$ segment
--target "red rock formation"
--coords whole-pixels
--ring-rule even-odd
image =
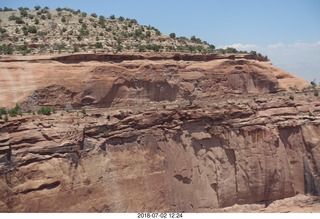
[[[0,76],[0,90],[1,94],[0,99],[1,105],[5,107],[14,106],[16,102],[25,102],[25,108],[33,108],[39,105],[52,105],[62,108],[67,104],[77,107],[88,105],[100,107],[106,107],[132,104],[137,101],[147,103],[151,101],[176,101],[192,99],[200,99],[217,97],[227,94],[249,94],[272,93],[295,87],[299,89],[308,86],[308,83],[285,72],[273,66],[268,62],[255,61],[252,56],[218,55],[204,55],[170,54],[165,55],[153,54],[141,55],[137,54],[127,55],[109,55],[79,54],[66,56],[37,58],[24,57],[17,60],[3,57],[0,62],[1,71]]]
[[[301,89],[306,83],[274,67],[270,63],[244,59],[216,59],[208,61],[161,59],[157,60],[145,59],[123,60],[116,63],[107,62],[79,61],[75,64],[74,58],[63,58],[65,63],[54,61],[50,57],[42,60],[0,62],[1,103],[10,107],[16,102],[22,102],[25,109],[35,108],[39,105],[51,105],[57,108],[89,106],[85,115],[79,111],[59,111],[51,116],[27,115],[0,121],[0,212],[143,212],[148,211],[165,212],[211,212],[231,205],[260,203],[269,204],[273,201],[301,194],[320,195],[319,163],[320,159],[320,109],[319,98],[310,93],[294,93],[294,100],[290,99],[288,93],[283,92],[291,85]]]

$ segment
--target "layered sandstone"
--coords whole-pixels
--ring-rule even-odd
[[[0,61],[0,90],[1,94],[0,101],[2,107],[11,107],[18,103],[24,103],[25,109],[31,109],[41,105],[49,105],[64,109],[67,104],[77,108],[85,106],[104,107],[147,104],[151,101],[164,101],[171,102],[185,100],[216,98],[229,94],[250,94],[273,93],[295,87],[299,89],[308,86],[308,83],[284,71],[273,66],[270,62],[258,61],[259,57],[248,55],[199,55],[177,54],[151,54],[111,55],[79,54],[75,55],[39,57],[2,57]]]
[[[319,171],[320,167],[320,99],[308,91],[287,94],[288,87],[300,88],[308,84],[267,63],[245,57],[216,57],[212,59],[190,60],[163,57],[156,60],[152,57],[94,61],[62,56],[15,61],[11,58],[1,63],[1,103],[9,107],[18,102],[23,103],[24,109],[35,109],[40,105],[50,105],[59,110],[51,116],[24,114],[20,117],[10,117],[8,121],[0,120],[0,212],[162,212],[209,212],[224,211],[240,211],[238,205],[255,204],[278,206],[273,201],[298,195],[320,195]],[[293,203],[309,203],[299,196]],[[86,108],[86,114],[79,110],[80,106]],[[315,203],[312,211],[318,208]],[[62,110],[67,106],[72,109]]]

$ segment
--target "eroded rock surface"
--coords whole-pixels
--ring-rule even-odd
[[[199,56],[181,55],[115,56],[80,55],[36,58],[32,57],[2,58],[0,62],[0,102],[2,106],[11,107],[17,102],[22,103],[23,110],[36,109],[42,105],[54,106],[58,112],[50,116],[24,114],[20,117],[10,117],[8,121],[0,120],[0,212],[162,212],[205,212],[226,211],[242,211],[244,206],[251,204],[248,210],[257,205],[257,211],[266,211],[258,206],[272,206],[276,200],[307,194],[320,195],[320,116],[320,102],[310,89],[299,92],[307,83],[273,66],[268,62],[262,62],[246,56]],[[296,204],[310,203],[300,197]],[[86,115],[80,108],[86,107]]]
[[[5,212],[118,212],[154,211],[205,212],[237,204],[266,203],[300,194],[319,195],[320,141],[320,121],[319,117],[320,107],[318,99],[311,97],[307,101],[302,93],[294,102],[285,96],[275,94],[261,97],[223,100],[202,103],[198,100],[198,106],[169,106],[165,109],[156,106],[149,108],[129,111],[125,112],[113,109],[91,109],[85,116],[79,112],[59,112],[50,116],[23,116],[1,123],[0,150],[1,157],[0,194],[0,211]],[[309,115],[312,108],[313,115]]]
[[[254,56],[246,55],[191,55],[186,54],[112,55],[80,54],[54,57],[0,57],[0,90],[1,94],[0,98],[1,106],[6,107],[11,107],[18,103],[23,103],[24,107],[29,109],[42,105],[49,105],[64,108],[68,104],[76,108],[84,106],[107,107],[148,104],[152,101],[174,101],[189,100],[219,97],[229,94],[251,94],[274,93],[293,87],[299,89],[308,86],[308,83],[284,71],[273,66],[270,62],[256,60]]]

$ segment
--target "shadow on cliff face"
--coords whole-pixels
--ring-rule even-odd
[[[115,83],[101,82],[98,81],[88,85],[86,89],[81,93],[82,99],[81,101],[83,105],[91,104],[100,107],[109,107],[116,103],[120,101],[132,101],[141,99],[145,99],[151,101],[169,101],[171,102],[176,100],[179,89],[177,85],[173,85],[169,84],[166,80],[160,81],[136,80],[138,79],[128,80],[123,79],[113,82]]]
[[[319,177],[314,175],[311,170],[308,164],[307,158],[305,156],[303,160],[304,172],[304,180],[305,190],[305,194],[311,195],[320,196],[320,181]]]

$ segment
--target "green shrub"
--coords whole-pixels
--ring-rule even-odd
[[[37,35],[42,36],[48,35],[47,34],[47,32],[43,31],[39,31],[38,30]]]
[[[318,97],[319,95],[319,91],[318,90],[314,90],[314,96]]]
[[[171,38],[175,39],[176,38],[176,34],[174,33],[170,33],[169,37],[170,35],[170,39]]]
[[[66,20],[65,16],[62,16],[61,21],[61,22],[65,23],[66,21]]]
[[[52,111],[53,111],[51,107],[47,106],[43,106],[39,109],[38,109],[37,113],[39,114],[46,115],[51,115]]]
[[[101,42],[96,42],[95,47],[96,48],[103,48],[103,46]]]
[[[8,31],[4,28],[0,27],[0,33],[2,34],[7,32]]]
[[[37,33],[37,28],[36,27],[32,25],[33,26],[29,26],[28,28],[28,32],[31,33]]]
[[[146,37],[150,37],[151,35],[151,31],[146,31]]]
[[[0,46],[0,54],[6,54],[4,55],[8,54],[12,54],[14,50],[10,45],[2,44],[4,45]]]
[[[39,19],[37,18],[36,17],[35,22],[36,25],[39,24]]]
[[[9,115],[13,117],[18,115],[22,115],[21,108],[19,105],[20,104],[16,104],[16,106],[8,111]]]
[[[82,27],[79,31],[80,36],[88,36],[89,35],[89,31],[83,28]]]
[[[20,11],[20,16],[23,17],[27,17],[28,16],[28,12],[27,11],[23,9],[23,10]]]
[[[40,8],[42,7],[38,6],[33,7],[36,9],[34,10],[37,10],[42,9]]]
[[[16,24],[24,24],[25,23],[22,18],[19,18],[19,17],[15,20]]]
[[[96,13],[92,13],[91,16],[95,18],[97,18],[97,14]]]
[[[5,108],[0,108],[0,117],[3,115],[7,115],[7,112]]]
[[[111,15],[109,18],[112,20],[116,19],[115,18],[115,15]]]

